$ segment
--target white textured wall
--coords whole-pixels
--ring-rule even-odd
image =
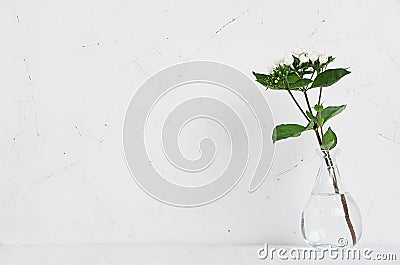
[[[364,242],[399,243],[399,226],[400,180],[398,170],[400,144],[399,103],[400,40],[397,27],[400,23],[400,2],[395,0],[375,1],[181,1],[94,1],[2,1],[0,12],[0,243],[11,244],[106,242],[135,243],[263,243],[302,243],[299,226],[301,211],[311,190],[318,165],[314,152],[315,141],[311,133],[301,138],[279,143],[271,173],[261,189],[252,194],[246,193],[249,178],[243,179],[239,186],[221,200],[204,207],[189,209],[176,208],[162,204],[145,194],[132,180],[124,160],[121,140],[124,112],[133,93],[146,78],[167,66],[188,60],[212,60],[228,64],[251,76],[251,70],[261,71],[275,58],[293,47],[313,45],[337,56],[336,66],[351,66],[352,73],[326,92],[326,104],[348,103],[348,108],[332,123],[339,137],[339,145],[342,149],[340,164],[343,177],[362,210],[364,221]],[[302,121],[286,93],[266,93],[277,123]]]

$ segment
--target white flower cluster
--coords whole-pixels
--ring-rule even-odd
[[[269,67],[267,70],[268,74],[272,73],[275,68],[279,65],[283,65],[292,66],[294,60],[293,56],[297,57],[300,61],[302,63],[308,62],[309,61],[314,62],[318,60],[319,60],[320,63],[326,63],[328,60],[328,56],[323,52],[319,50],[315,49],[311,47],[311,48],[307,49],[303,48],[298,48],[295,50],[290,52],[286,52],[283,58],[274,61],[274,65]]]
[[[307,49],[301,48],[300,49],[296,49],[292,54],[299,58],[300,62],[307,62],[310,60],[313,62],[319,60],[320,63],[326,63],[328,60],[328,56],[325,55],[325,53],[319,50],[312,48]]]

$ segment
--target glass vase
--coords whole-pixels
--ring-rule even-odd
[[[322,151],[318,149],[317,152],[320,159],[320,166],[312,192],[308,201],[303,211],[301,219],[301,229],[304,240],[310,245],[317,248],[334,247],[352,247],[359,241],[362,233],[361,213],[356,203],[350,194],[343,186],[339,169],[337,166],[336,160],[339,150]]]

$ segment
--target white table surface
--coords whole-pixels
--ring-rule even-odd
[[[102,244],[103,245],[69,245],[47,246],[43,245],[39,246],[14,246],[4,245],[0,246],[0,264],[5,265],[114,265],[137,264],[145,265],[150,264],[162,265],[167,264],[179,265],[204,264],[210,265],[215,264],[239,265],[262,264],[343,264],[400,264],[400,246],[366,245],[359,246],[360,249],[368,247],[382,253],[384,252],[397,253],[397,261],[387,261],[383,262],[360,260],[362,261],[345,261],[339,260],[333,261],[328,259],[323,261],[302,261],[280,260],[276,259],[272,260],[259,260],[257,253],[262,246],[258,245],[222,246],[158,246]],[[296,246],[279,246],[275,245],[276,248],[280,247],[289,248]]]

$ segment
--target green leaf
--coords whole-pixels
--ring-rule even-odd
[[[310,120],[310,121],[306,127],[304,131],[311,130],[315,129],[314,128],[315,122],[312,120]]]
[[[292,55],[293,59],[294,59],[293,66],[296,70],[297,67],[300,63],[300,61],[298,57]]]
[[[253,75],[257,78],[255,79],[267,79],[268,77],[269,76],[264,74],[258,73],[257,73],[253,71],[253,73],[252,71]]]
[[[316,117],[318,126],[323,126],[324,121],[322,117],[321,112],[323,110],[323,106],[321,105],[316,104],[314,107],[314,108],[317,112]]]
[[[306,127],[296,124],[280,124],[282,125],[277,125],[274,129],[272,139],[274,144],[277,141],[291,137],[296,137],[300,136],[302,132],[306,130]]]
[[[283,81],[279,81],[279,82],[274,84],[273,86],[269,87],[270,89],[277,90],[281,90],[285,89],[285,83],[284,85]]]
[[[306,115],[308,116],[310,120],[317,124],[318,124],[318,121],[316,117],[312,115],[314,114],[310,113],[312,112],[306,111]]]
[[[268,85],[269,84],[265,81],[267,80],[261,79],[256,79],[256,83],[257,82],[266,87],[269,88]]]
[[[289,86],[290,89],[298,90],[298,88],[301,88],[306,86],[312,82],[312,80],[310,79],[304,78],[302,78],[293,83],[290,83]]]
[[[331,129],[330,126],[323,136],[323,142],[321,146],[320,146],[322,150],[330,150],[334,148],[336,146],[337,142],[337,138],[335,134]]]
[[[256,81],[264,86],[268,87],[267,83],[268,85],[267,79],[268,81],[268,75],[257,73],[253,71],[254,72],[252,72],[255,77],[256,77]]]
[[[288,73],[287,79],[288,83],[294,83],[300,79],[300,77],[295,73],[290,73],[289,75]]]
[[[346,107],[346,105],[343,105],[339,106],[331,106],[321,109],[323,110],[319,112],[321,113],[319,114],[321,118],[322,124],[326,122],[328,120],[342,112]]]
[[[330,69],[320,73],[317,75],[312,85],[311,84],[311,88],[318,87],[326,87],[330,86],[340,80],[341,78],[350,73],[351,72],[347,70],[342,68],[337,68],[339,69]]]

